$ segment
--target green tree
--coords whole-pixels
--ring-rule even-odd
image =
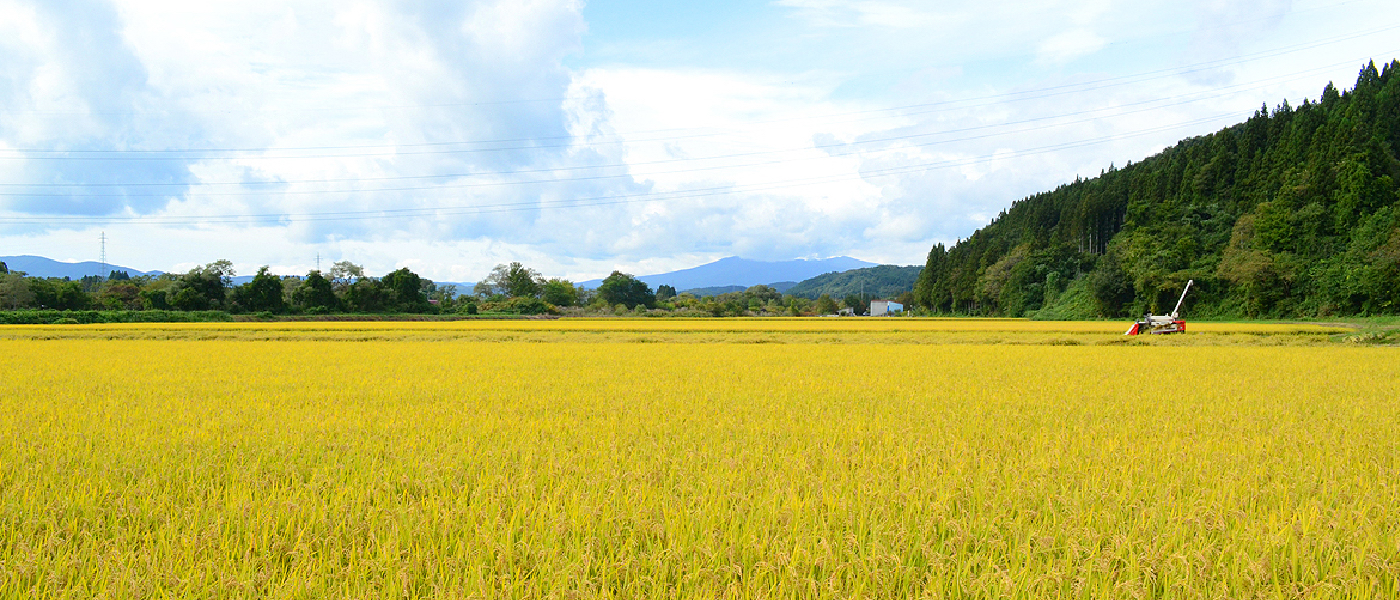
[[[423,290],[423,280],[407,268],[401,268],[386,275],[380,282],[387,296],[386,301],[390,308],[403,312],[427,312],[431,310],[431,306],[426,295]]]
[[[863,315],[869,312],[869,299],[858,294],[854,294],[847,296],[844,300],[845,307],[852,309],[856,315]]]
[[[139,310],[143,307],[140,295],[140,287],[131,283],[127,280],[119,280],[106,286],[97,298],[97,302],[102,306],[110,310]]]
[[[837,314],[839,310],[837,303],[829,294],[822,294],[816,301],[815,309],[818,315],[830,315]]]
[[[1110,252],[1099,259],[1098,263],[1088,277],[1088,286],[1101,315],[1112,317],[1122,316],[1134,296],[1134,288],[1118,261],[1115,253]]]
[[[503,296],[508,298],[537,297],[541,294],[544,282],[539,273],[518,262],[513,262],[508,264],[499,264],[481,281],[476,284],[474,291],[478,296],[486,297],[495,296]]]
[[[571,282],[560,279],[551,279],[544,283],[542,296],[544,301],[555,306],[573,306],[577,304],[579,299],[577,289]]]
[[[344,306],[352,312],[365,313],[371,313],[380,312],[386,309],[387,295],[378,280],[366,277],[362,277],[357,279],[346,288],[343,297]]]
[[[269,266],[262,266],[253,278],[238,289],[236,301],[245,309],[254,312],[264,312],[281,313],[286,311],[286,306],[283,294],[283,285],[280,278],[268,273]]]
[[[222,308],[226,299],[226,291],[235,275],[234,267],[230,261],[223,259],[192,269],[178,281],[175,296],[172,303],[180,310],[207,310],[213,308]]]
[[[630,309],[640,305],[650,308],[654,308],[656,298],[652,291],[645,283],[628,274],[615,271],[604,279],[598,289],[598,296],[609,305],[623,305]]]
[[[0,276],[0,305],[11,310],[15,310],[32,306],[35,296],[26,277],[17,273],[8,273]]]
[[[757,285],[749,287],[745,290],[744,294],[747,298],[757,300],[761,303],[767,303],[771,301],[781,300],[782,294],[772,287],[767,285]]]
[[[658,302],[668,300],[677,296],[677,294],[675,286],[664,284],[658,286],[656,292],[656,298]]]
[[[334,291],[333,283],[324,277],[319,270],[312,270],[301,282],[292,295],[293,304],[298,308],[304,311],[316,313],[332,312],[338,310],[340,302]]]
[[[58,310],[87,310],[91,305],[91,299],[89,295],[83,292],[80,282],[66,280],[55,283],[55,297],[52,306]]]
[[[172,308],[171,303],[171,299],[167,290],[163,289],[145,289],[140,292],[142,304],[142,308],[148,310],[168,310]]]

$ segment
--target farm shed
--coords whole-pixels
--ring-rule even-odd
[[[888,316],[895,313],[903,312],[904,308],[902,304],[889,300],[871,300],[870,306],[869,315],[873,317],[882,316]]]

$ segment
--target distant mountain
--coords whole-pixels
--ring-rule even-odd
[[[100,262],[92,261],[74,263],[62,262],[40,256],[23,255],[19,256],[0,256],[0,262],[4,262],[10,271],[22,271],[30,276],[80,279],[85,276],[99,275],[106,276],[112,271],[125,271],[132,276],[147,274],[158,275],[162,271],[143,271],[127,267],[109,264],[104,267]]]
[[[843,298],[850,295],[864,293],[870,299],[891,299],[903,293],[912,291],[923,267],[915,266],[902,267],[893,265],[880,265],[874,267],[850,270],[845,272],[824,274],[802,282],[787,290],[788,294],[815,299],[824,294],[828,294],[833,298]]]
[[[637,277],[653,288],[663,284],[672,286],[679,290],[729,286],[773,285],[779,283],[805,280],[820,274],[873,266],[876,264],[848,257],[839,257],[810,260],[801,259],[786,261],[760,261],[733,257],[729,257],[697,267],[665,273]],[[601,284],[601,279],[579,282],[581,287],[596,288]]]

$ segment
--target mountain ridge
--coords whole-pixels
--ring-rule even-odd
[[[101,272],[105,264],[95,261],[66,262],[35,255],[18,255],[16,256],[0,256],[0,262],[4,262],[10,271],[22,271],[30,276],[47,278],[52,277],[61,278],[66,277],[76,280],[86,276],[100,275],[105,277],[112,271],[125,271],[130,275],[160,275],[163,271],[145,271],[113,264],[106,264],[106,272]]]
[[[679,290],[736,286],[768,285],[775,282],[802,281],[821,274],[875,266],[876,264],[845,256],[820,259],[797,259],[786,261],[763,261],[733,257],[727,257],[695,267],[664,273],[638,276],[637,278],[653,288],[662,285],[670,285]],[[577,283],[580,287],[595,288],[601,284],[602,278]]]

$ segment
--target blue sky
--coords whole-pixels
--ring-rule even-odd
[[[39,254],[62,260],[94,260],[104,231],[109,260],[141,269],[182,270],[225,257],[249,274],[264,264],[281,274],[303,274],[321,260],[352,260],[379,274],[405,265],[435,280],[474,281],[500,262],[521,261],[551,276],[590,279],[617,269],[640,274],[686,268],[730,255],[769,260],[847,255],[878,262],[919,264],[931,244],[964,238],[1017,199],[1242,120],[1261,105],[1315,98],[1329,80],[1349,88],[1364,60],[1387,61],[1400,55],[1400,6],[1378,0],[923,2],[900,0],[796,0],[690,3],[528,0],[189,3],[151,0],[0,1],[0,254]]]

